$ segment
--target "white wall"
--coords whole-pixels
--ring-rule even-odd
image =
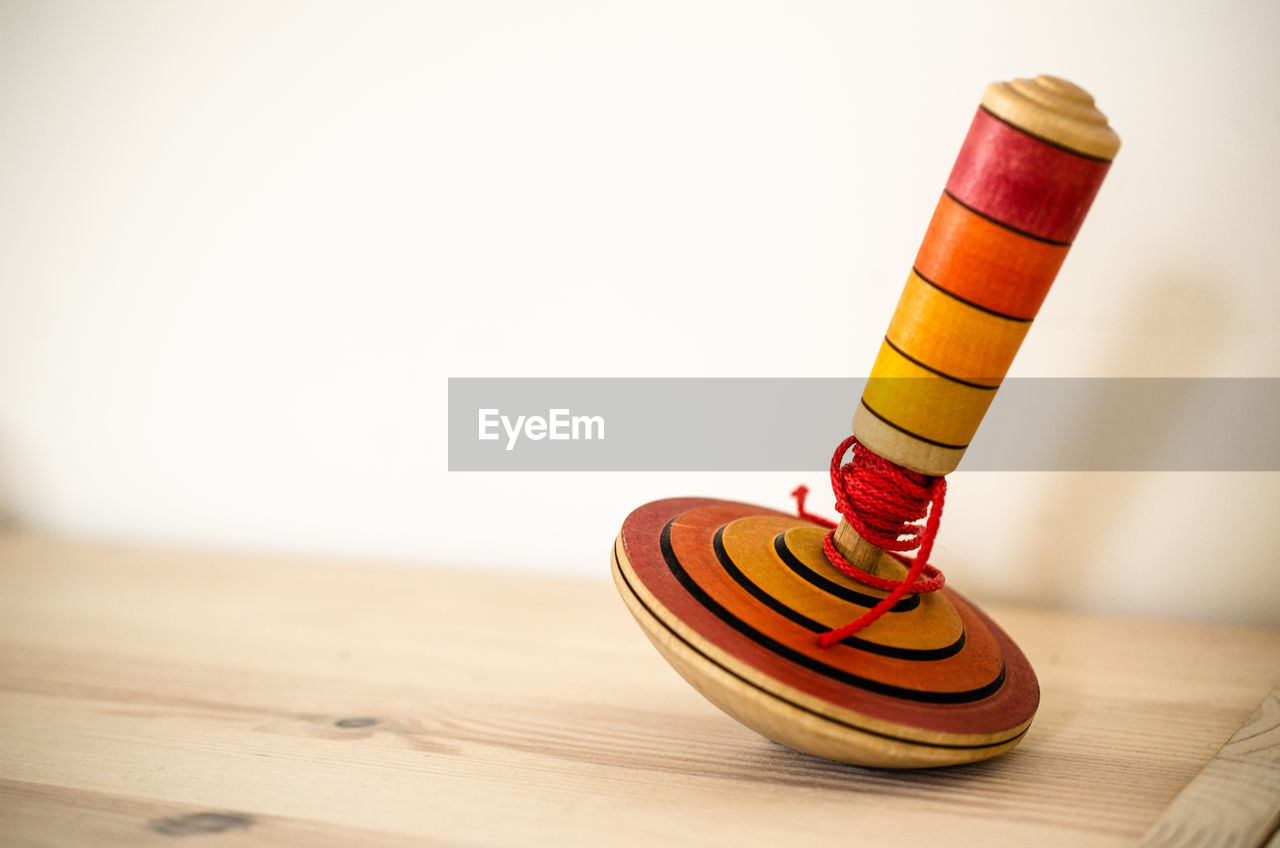
[[[416,562],[604,574],[613,533],[633,505],[670,494],[707,494],[782,506],[802,475],[450,474],[445,470],[447,376],[864,376],[982,89],[989,80],[1053,72],[1090,88],[1125,140],[1115,167],[1012,372],[1017,376],[1280,376],[1280,227],[1279,5],[1273,2],[682,3],[156,3],[4,3],[0,8],[0,505],[17,525],[69,535],[403,557]],[[955,473],[936,558],[962,590],[981,599],[1280,624],[1279,474],[977,474]]]

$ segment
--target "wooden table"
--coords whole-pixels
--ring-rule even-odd
[[[665,665],[628,616],[607,577],[608,534],[602,538],[599,580],[516,577],[473,571],[71,543],[17,535],[0,536],[0,843],[7,845],[144,844],[221,845],[612,845],[673,843],[716,845],[1129,845],[1138,841],[1280,681],[1280,631],[1091,617],[1013,608],[989,608],[1030,657],[1041,678],[1043,707],[1025,742],[1005,758],[929,773],[871,771],[810,758],[769,743],[712,708]],[[1254,759],[1245,794],[1260,787],[1266,805],[1279,770],[1274,751]],[[1217,825],[1244,814],[1225,808]]]

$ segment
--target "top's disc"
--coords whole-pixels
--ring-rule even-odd
[[[613,549],[613,572],[622,597],[655,646],[682,676],[724,711],[769,738],[810,754],[863,765],[894,767],[938,766],[981,760],[1006,751],[1018,742],[1033,718],[1040,697],[1034,673],[1021,651],[992,621],[950,589],[905,597],[874,624],[828,649],[818,646],[816,636],[856,618],[888,594],[859,584],[832,567],[821,550],[825,529],[804,519],[741,503],[690,498],[658,501],[635,510],[625,522]]]

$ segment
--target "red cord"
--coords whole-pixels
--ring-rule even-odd
[[[830,473],[836,509],[863,538],[885,551],[918,550],[903,581],[890,580],[870,574],[848,562],[834,546],[835,523],[804,511],[808,488],[802,485],[792,492],[799,516],[832,529],[824,537],[824,551],[831,564],[843,573],[865,585],[890,592],[887,596],[857,619],[820,635],[817,642],[823,647],[828,647],[871,625],[907,594],[936,591],[944,585],[945,576],[928,562],[940,521],[946,490],[945,478],[926,475],[905,469],[879,456],[850,436],[838,446],[832,458]],[[852,447],[850,461],[842,466],[840,461]],[[928,514],[923,526],[916,524]]]
[[[790,494],[796,499],[798,516],[828,528],[835,528],[837,523],[818,515],[810,513],[805,511],[805,504],[809,490],[808,487],[802,484]]]

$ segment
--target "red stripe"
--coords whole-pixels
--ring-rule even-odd
[[[1069,243],[1073,241],[1108,170],[1109,163],[1083,157],[1035,138],[1001,121],[980,107],[975,117],[947,184],[947,189],[963,203],[1000,222],[1027,233],[1057,242]]]

